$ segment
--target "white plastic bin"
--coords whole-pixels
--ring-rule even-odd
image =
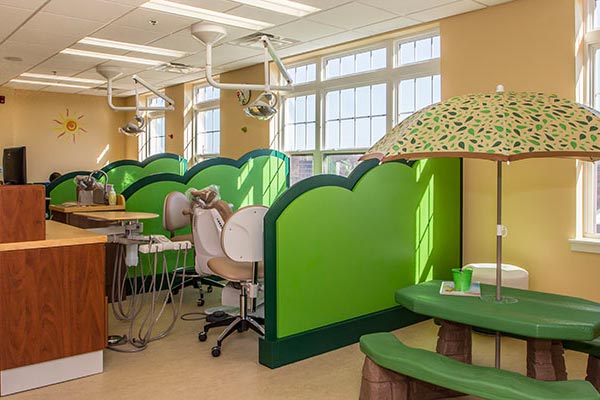
[[[523,289],[529,289],[528,278],[528,271],[520,267],[509,264],[502,264],[502,286]],[[466,265],[464,268],[468,267],[473,269],[472,281],[495,285],[496,283],[496,263],[472,263]]]

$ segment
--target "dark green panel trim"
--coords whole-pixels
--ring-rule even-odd
[[[140,161],[128,159],[118,160],[109,164],[102,168],[103,172],[107,172],[117,167],[128,165],[143,167],[156,160],[161,159],[175,159],[179,161],[184,161],[187,165],[187,160],[179,155],[171,153],[160,153],[151,156],[140,162]]]
[[[360,336],[370,333],[395,330],[428,319],[428,317],[413,313],[405,308],[400,306],[316,329],[276,340],[265,338],[259,340],[259,362],[267,367],[275,368],[358,342]]]
[[[75,176],[80,175],[89,175],[90,171],[73,171],[60,176],[60,177],[49,183],[47,187],[46,188],[46,197],[50,197],[50,194],[53,189],[62,183],[68,180],[72,180]]]
[[[276,288],[276,251],[277,247],[276,238],[276,221],[284,210],[299,196],[315,188],[327,186],[336,186],[352,190],[360,179],[371,170],[379,165],[379,160],[372,159],[361,162],[351,173],[348,177],[330,174],[324,174],[312,176],[297,183],[283,193],[271,206],[265,216],[264,223],[265,287]],[[277,336],[277,307],[276,294],[274,290],[265,290],[265,333],[267,340],[275,340]],[[415,161],[398,160],[393,162],[405,164],[411,167],[415,164]]]
[[[219,157],[203,161],[191,168],[182,176],[170,173],[163,173],[147,176],[134,182],[121,193],[127,199],[133,195],[137,191],[143,187],[156,182],[163,181],[172,181],[186,184],[197,174],[201,171],[210,167],[220,165],[227,165],[240,169],[249,159],[256,158],[263,156],[271,156],[285,160],[285,165],[286,185],[289,186],[289,158],[283,153],[274,150],[266,149],[259,149],[247,153],[238,160],[223,157]]]

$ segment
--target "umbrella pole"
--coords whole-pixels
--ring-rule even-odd
[[[496,261],[496,301],[501,301],[502,297],[501,293],[502,273],[502,225],[501,221],[502,207],[502,162],[498,160],[497,165],[497,227],[496,250],[497,254]],[[501,334],[497,330],[495,337],[495,367],[500,369],[501,351]]]

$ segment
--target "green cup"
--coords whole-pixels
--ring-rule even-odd
[[[473,270],[471,269],[462,269],[462,271],[458,268],[454,268],[456,269],[452,269],[454,285],[455,291],[466,291],[470,290]]]

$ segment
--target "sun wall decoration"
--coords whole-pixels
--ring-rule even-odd
[[[71,140],[74,144],[76,141],[76,137],[83,133],[87,133],[83,126],[83,121],[84,115],[75,116],[76,114],[71,116],[68,107],[66,110],[66,116],[59,112],[59,118],[52,120],[60,126],[53,128],[57,133],[58,131],[57,138],[64,137],[67,141]]]

